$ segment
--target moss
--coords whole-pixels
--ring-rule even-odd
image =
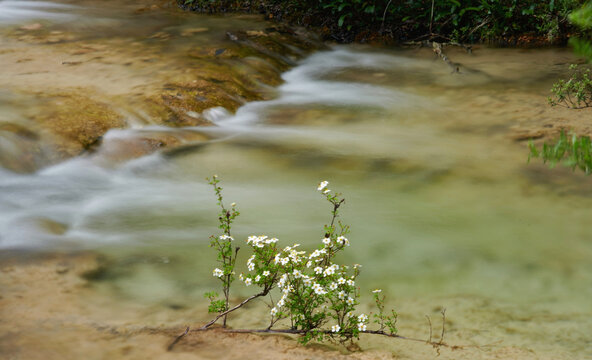
[[[58,153],[67,156],[74,156],[94,145],[110,128],[123,128],[126,124],[122,116],[114,111],[110,106],[104,103],[95,101],[88,97],[72,92],[53,93],[40,95],[46,104],[47,110],[40,113],[35,119],[41,126],[53,135]]]

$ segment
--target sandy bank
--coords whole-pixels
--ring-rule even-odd
[[[348,352],[344,349],[330,344],[315,344],[302,346],[289,336],[241,334],[227,334],[218,329],[206,332],[192,332],[175,346],[172,352],[167,352],[167,346],[183,328],[188,319],[205,319],[205,314],[198,313],[201,307],[190,309],[158,309],[143,305],[118,301],[96,291],[83,275],[98,268],[97,255],[89,253],[72,255],[31,256],[16,255],[8,257],[6,252],[0,262],[0,285],[2,289],[0,300],[0,351],[6,359],[216,359],[428,359],[437,357],[437,353],[429,346],[425,344],[385,339],[363,338],[360,344],[364,350],[357,352]],[[527,350],[495,344],[480,347],[471,347],[454,351],[442,349],[439,359],[545,359]]]

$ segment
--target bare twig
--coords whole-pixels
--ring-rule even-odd
[[[240,308],[252,300],[262,296],[266,296],[268,294],[271,289],[264,289],[263,291],[257,294],[251,296],[247,298],[240,303],[233,307],[219,314],[213,319],[202,327],[202,329],[206,329],[215,323],[216,321],[230,313]]]
[[[392,2],[392,0],[389,0],[389,1],[386,6],[383,15],[382,20],[380,33],[383,34],[384,32],[385,18],[386,20],[387,11],[390,6],[390,5]]]
[[[186,336],[190,329],[189,325],[181,335],[177,336],[173,342],[167,347],[167,351],[172,351],[173,347],[185,336]]]
[[[253,333],[276,334],[285,334],[302,335],[308,333],[304,330],[290,329],[279,329],[275,330],[271,329],[228,329],[223,331],[227,333]],[[413,338],[400,335],[396,334],[391,334],[383,331],[377,330],[368,330],[364,331],[360,331],[360,334],[364,334],[377,335],[409,341],[420,342],[425,343],[426,341],[421,339]],[[437,348],[440,347],[446,347],[454,350],[463,348],[464,346],[455,345],[451,345],[444,343],[429,341],[428,344],[433,346]],[[337,335],[329,330],[322,330],[321,333],[329,335]]]
[[[459,66],[451,62],[450,60],[443,51],[442,46],[441,44],[436,42],[432,42],[432,45],[434,53],[438,55],[452,70],[452,73],[457,73],[461,72]]]
[[[440,339],[439,343],[443,343],[444,339],[445,330],[446,314],[446,308],[442,308],[441,312],[442,316],[442,330]]]
[[[431,36],[433,34],[432,29],[433,18],[434,12],[434,6],[435,0],[432,0],[431,7],[430,21],[429,26],[429,30]]]
[[[432,337],[433,331],[432,323],[430,317],[427,315],[425,315],[426,319],[428,320],[429,328],[429,339],[425,342],[430,343],[432,342]]]
[[[475,27],[464,37],[465,39],[470,36],[476,31],[490,22],[491,18],[490,17],[486,17],[485,20]]]

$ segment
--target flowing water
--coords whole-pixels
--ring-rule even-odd
[[[592,195],[590,179],[561,168],[550,170],[538,163],[528,164],[526,144],[511,139],[516,126],[547,120],[545,95],[553,81],[573,58],[565,49],[523,50],[478,48],[471,55],[453,51],[451,57],[464,65],[460,74],[451,74],[447,65],[427,51],[347,46],[338,46],[310,55],[285,74],[273,100],[247,103],[234,114],[219,108],[207,112],[215,127],[168,128],[144,123],[108,132],[99,151],[24,174],[0,169],[0,247],[11,256],[29,251],[47,252],[88,250],[100,253],[108,267],[93,289],[121,301],[148,304],[163,309],[172,304],[204,306],[200,294],[216,284],[210,273],[215,264],[213,251],[207,248],[209,234],[217,233],[215,197],[205,178],[214,174],[221,176],[226,202],[236,201],[242,214],[235,224],[236,239],[252,234],[277,235],[286,245],[295,242],[312,247],[318,243],[330,209],[315,190],[318,181],[329,180],[331,190],[343,192],[347,200],[342,216],[352,227],[350,253],[341,260],[364,264],[361,286],[369,299],[372,288],[382,287],[401,315],[400,332],[425,337],[425,313],[436,321],[440,307],[447,307],[449,341],[486,346],[484,358],[492,348],[514,347],[539,358],[570,359],[592,358],[592,226]],[[228,27],[265,27],[253,18],[210,18],[170,8],[144,17],[117,18],[118,9],[112,1],[105,8],[89,1],[62,5],[40,2],[0,1],[0,24],[6,32],[31,20],[74,30],[79,37],[94,37],[119,50],[174,18],[177,26],[207,26],[211,42]],[[152,133],[199,136],[204,140],[114,164],[100,159],[113,151],[126,151],[113,145]],[[36,101],[19,93],[17,75],[3,74],[10,85],[0,91],[0,119],[25,125]],[[170,40],[170,60],[159,59],[156,68],[184,67],[177,48],[183,47],[182,39]],[[124,79],[150,77],[144,68],[120,69]],[[398,352],[397,343],[368,344]],[[244,316],[236,319],[236,326],[258,323]],[[135,52],[148,51],[154,57],[154,47],[143,43]],[[126,38],[115,27],[125,25],[130,31]]]

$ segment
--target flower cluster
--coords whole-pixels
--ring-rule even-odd
[[[324,232],[320,238],[318,247],[310,252],[301,249],[299,244],[279,248],[279,239],[262,235],[255,235],[247,237],[246,244],[253,251],[246,263],[248,272],[239,274],[239,279],[247,286],[255,286],[260,288],[260,292],[248,299],[270,295],[270,329],[278,321],[285,319],[290,321],[291,328],[304,334],[300,341],[305,342],[325,336],[336,337],[343,341],[358,337],[360,332],[366,332],[369,318],[366,314],[356,314],[356,308],[360,294],[355,282],[360,272],[361,265],[357,264],[351,266],[335,263],[337,254],[350,245],[348,238],[349,227],[337,221],[340,206],[346,201],[337,193],[333,193],[327,188],[329,181],[322,181],[317,188],[332,206],[332,217],[330,223],[324,226]],[[230,220],[222,223],[221,228],[226,229],[225,233],[212,241],[218,248],[226,266],[213,269],[213,276],[223,279],[232,279],[236,251],[233,256],[231,243],[235,240],[230,236]],[[379,305],[381,330],[387,326],[393,330],[395,318],[390,318],[383,315],[380,301]],[[272,296],[271,289],[277,289],[279,296]],[[224,309],[228,309],[228,303],[218,306]],[[381,290],[374,290],[376,300]],[[227,210],[227,220],[231,219]],[[226,296],[229,288],[224,288]]]
[[[367,315],[354,316],[355,308],[358,303],[359,290],[356,286],[356,279],[359,274],[360,265],[348,266],[335,263],[335,256],[350,243],[346,236],[350,228],[339,223],[339,229],[335,223],[338,214],[337,210],[343,201],[338,194],[329,194],[328,181],[322,181],[317,188],[333,206],[333,217],[330,225],[325,226],[325,231],[318,248],[309,253],[300,249],[300,244],[295,244],[281,249],[277,247],[278,239],[263,235],[249,236],[246,242],[253,250],[253,254],[247,261],[247,274],[239,274],[239,278],[247,286],[254,284],[264,289],[276,287],[280,292],[280,297],[271,301],[270,312],[272,325],[282,319],[289,319],[294,328],[307,332],[320,329],[324,325],[332,320],[336,322],[331,328],[331,332],[342,337],[352,337],[365,330],[368,319]]]

